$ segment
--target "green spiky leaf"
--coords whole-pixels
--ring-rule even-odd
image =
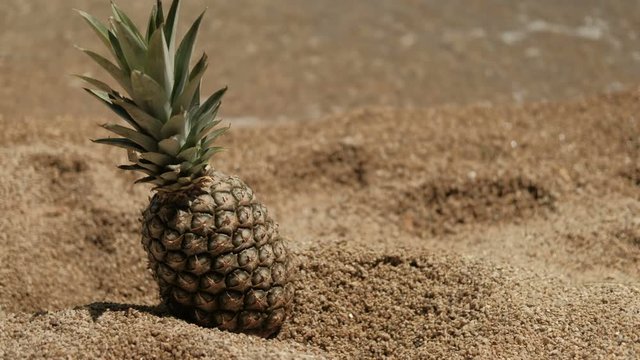
[[[76,12],[82,16],[95,32],[107,48],[110,48],[110,43],[108,34],[109,30],[104,24],[97,19],[91,15],[83,11],[75,9]]]
[[[155,21],[157,25],[158,29],[159,28],[163,25],[164,25],[165,21],[163,8],[161,0],[157,0],[156,5],[157,11],[155,15],[156,17]]]
[[[173,160],[175,159],[165,154],[154,152],[144,152],[139,155],[143,158],[148,161],[161,167],[172,164]]]
[[[228,128],[226,127],[216,129],[216,126],[222,121],[220,120],[217,120],[213,121],[208,125],[196,133],[196,136],[195,141],[198,142],[205,139],[205,138],[209,137],[213,134],[218,133],[222,134],[228,130]]]
[[[119,65],[124,77],[127,79],[130,77],[131,69],[127,62],[123,51],[115,33],[110,29],[108,33],[111,49]],[[130,89],[127,90],[130,91]]]
[[[206,54],[203,54],[200,60],[196,64],[190,74],[188,83],[180,95],[173,104],[174,111],[185,111],[189,110],[194,100],[194,96],[199,95],[198,89],[199,90],[202,78],[208,66],[208,59]]]
[[[191,147],[181,151],[180,152],[176,157],[180,159],[189,162],[193,161],[196,157],[198,153],[198,147]]]
[[[136,26],[126,14],[112,1],[111,5],[113,14],[115,19],[123,24],[128,30],[138,41],[142,43],[143,41],[142,35]]]
[[[127,171],[138,171],[146,174],[150,176],[156,175],[155,174],[155,172],[145,168],[136,164],[137,165],[122,165],[118,166],[119,169]]]
[[[143,70],[146,58],[147,48],[146,44],[133,33],[133,31],[122,22],[112,18],[111,23],[115,31],[116,36],[129,68],[132,70]]]
[[[178,114],[174,116],[166,123],[164,125],[161,131],[162,136],[165,138],[175,135],[185,135],[188,131],[184,113],[182,114]]]
[[[206,161],[204,162],[194,166],[190,169],[190,173],[197,174],[204,170],[208,165],[208,161]]]
[[[122,107],[131,117],[142,130],[143,131],[157,140],[161,140],[161,130],[163,123],[157,119],[143,111],[134,104],[124,100],[118,100],[113,103]]]
[[[154,5],[150,16],[148,22],[146,34],[146,42],[150,42],[151,37],[156,30],[160,24],[157,23],[156,19],[159,6],[158,5]]]
[[[158,179],[154,176],[147,176],[149,177],[142,178],[135,181],[134,184],[149,183],[155,184],[156,185],[161,186],[165,184],[165,181]]]
[[[200,106],[201,89],[201,85],[200,82],[197,86],[195,94],[194,94],[192,102],[189,110],[196,109]]]
[[[166,172],[159,175],[160,178],[166,181],[175,181],[177,180],[179,176],[179,172],[177,171],[168,171],[170,172]]]
[[[100,139],[91,140],[96,143],[114,146],[138,152],[144,151],[144,149],[140,146],[134,142],[128,139],[124,138],[104,138]]]
[[[180,0],[173,0],[166,17],[160,0],[156,0],[149,17],[144,37],[126,14],[112,2],[113,16],[108,23],[109,27],[84,12],[79,13],[114,56],[115,64],[93,51],[83,50],[119,83],[131,99],[123,96],[106,83],[88,76],[77,76],[97,89],[87,90],[127,122],[130,127],[113,124],[103,125],[106,129],[122,137],[99,139],[94,142],[126,148],[130,164],[119,166],[124,170],[141,172],[150,176],[137,180],[154,184],[164,191],[174,191],[190,184],[206,170],[209,158],[223,148],[214,146],[216,139],[227,131],[228,127],[218,128],[220,121],[215,119],[226,87],[215,92],[201,104],[200,99],[202,78],[208,66],[208,59],[205,53],[190,70],[190,64],[204,12],[195,20],[179,44],[176,40],[180,7]]]
[[[165,27],[165,36],[167,43],[171,55],[175,53],[175,48],[177,29],[178,24],[177,20],[179,16],[180,6],[180,0],[174,0],[171,5],[169,12],[167,16]]]
[[[174,76],[173,69],[173,62],[169,55],[169,51],[165,39],[164,31],[161,28],[156,30],[151,39],[146,58],[145,71],[159,84],[161,84],[165,91],[166,99],[170,98],[173,85]]]
[[[102,127],[116,134],[124,137],[134,142],[144,148],[144,150],[149,152],[157,150],[158,146],[157,142],[152,138],[137,131],[115,124],[104,124]]]
[[[131,92],[131,82],[123,71],[111,62],[102,56],[92,51],[85,49],[80,48],[80,50],[87,54],[89,56],[99,65],[109,73],[126,91]]]
[[[163,122],[166,122],[171,111],[170,104],[167,98],[164,88],[149,76],[139,71],[134,70],[131,75],[131,82],[133,90],[132,96],[137,105],[142,107],[149,113]]]
[[[201,158],[203,161],[207,161],[215,154],[224,151],[224,148],[220,147],[211,147],[205,151],[201,157]]]
[[[103,82],[86,76],[80,75],[73,75],[76,77],[81,79],[97,88],[97,89],[106,93],[113,93],[115,92],[110,86]]]
[[[221,104],[221,100],[227,89],[226,85],[225,87],[217,91],[213,94],[199,107],[198,111],[194,114],[194,118],[198,120],[195,120],[198,122],[207,117],[210,117],[212,113],[214,113]]]
[[[176,99],[183,90],[189,75],[189,65],[200,24],[204,15],[204,11],[197,19],[184,37],[176,53],[175,72],[175,81],[172,96],[172,102]]]
[[[162,152],[176,158],[181,146],[181,142],[178,136],[172,136],[163,140],[158,143],[158,147]]]
[[[223,135],[230,129],[230,124],[229,126],[217,129],[212,131],[204,137],[202,138],[203,140],[202,148],[208,148],[212,146],[217,139],[219,137]],[[199,138],[198,141],[200,140]]]
[[[86,89],[85,87],[85,91],[86,91],[95,97],[108,107],[115,113],[120,117],[135,127],[135,123],[129,114],[121,107],[113,103],[112,99],[108,93],[102,91],[91,89]]]
[[[135,162],[139,166],[151,171],[156,174],[160,172],[161,171],[161,167],[145,160],[143,159],[141,159]]]
[[[201,136],[203,130],[205,131],[213,129],[216,126],[221,122],[221,120],[217,120],[213,117],[205,121],[198,123],[191,129],[183,147],[185,149],[189,147],[195,146],[205,135]]]

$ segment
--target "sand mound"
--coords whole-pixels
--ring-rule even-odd
[[[301,261],[295,314],[276,338],[269,341],[192,326],[171,317],[157,307],[157,288],[148,272],[138,233],[138,218],[150,195],[147,187],[130,185],[134,178],[117,170],[114,165],[126,158],[122,152],[92,144],[87,140],[100,134],[95,124],[77,118],[23,119],[20,128],[1,115],[0,182],[0,304],[0,357],[28,356],[91,357],[105,351],[132,357],[209,357],[234,355],[240,358],[327,357],[349,358],[390,356],[398,358],[500,357],[599,356],[632,358],[640,353],[640,270],[638,158],[640,154],[640,93],[634,92],[569,103],[495,107],[485,105],[417,110],[365,109],[315,122],[236,128],[223,141],[230,151],[216,158],[217,168],[244,178],[269,207]]]
[[[613,356],[623,358],[636,356],[640,330],[638,326],[640,289],[613,284],[600,284],[577,287],[551,278],[545,278],[516,269],[440,253],[417,254],[409,249],[388,253],[355,248],[346,242],[328,250],[314,249],[298,254],[301,273],[293,318],[286,325],[275,340],[267,341],[251,336],[232,334],[191,325],[171,317],[163,308],[117,303],[96,303],[62,311],[2,315],[0,340],[9,345],[3,354],[9,358],[35,356],[50,358],[66,356],[96,358],[106,353],[115,358],[137,357],[220,358],[313,358],[317,357],[362,358],[379,358],[385,356],[404,358],[443,358],[452,356],[492,358],[496,356],[543,358],[552,354],[570,357]]]
[[[161,310],[151,307],[121,304],[97,303],[75,309],[46,313],[11,315],[2,318],[2,332],[0,336],[0,344],[7,345],[0,348],[0,357],[8,359],[27,358],[44,358],[48,359],[63,358],[85,359],[174,358],[180,359],[207,358],[242,359],[246,358],[267,359],[306,359],[321,358],[318,351],[290,341],[279,341],[276,346],[271,342],[255,337],[245,337],[215,330],[205,331],[198,327],[170,317]]]
[[[579,287],[515,269],[438,253],[421,254],[411,250],[394,253],[380,253],[351,248],[346,244],[336,249],[308,253],[303,256],[302,285],[296,304],[295,316],[279,337],[313,345],[344,358],[379,358],[386,356],[409,358],[448,358],[454,355],[465,358],[523,357],[544,358],[553,354],[571,358],[606,356],[632,357],[638,349],[640,304],[637,299],[640,289],[628,288],[615,284],[602,284]]]

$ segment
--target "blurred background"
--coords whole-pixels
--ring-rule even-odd
[[[198,49],[209,54],[211,64],[203,86],[208,90],[230,85],[222,116],[269,120],[276,119],[308,120],[364,106],[422,107],[437,104],[488,101],[498,103],[537,100],[557,100],[624,89],[640,82],[640,1],[622,0],[532,0],[524,1],[502,0],[370,0],[364,1],[324,0],[320,1],[282,0],[184,0],[182,15],[183,30],[206,5],[208,9],[198,43]],[[92,32],[72,8],[82,9],[105,21],[109,14],[109,0],[1,0],[0,5],[0,114],[17,118],[68,115],[107,117],[107,111],[83,94],[80,82],[68,75],[75,73],[107,77],[72,45],[104,51]],[[145,24],[153,0],[117,2],[141,24]]]

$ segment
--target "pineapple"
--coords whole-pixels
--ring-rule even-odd
[[[149,183],[153,185],[154,194],[142,217],[142,243],[148,255],[150,269],[159,286],[161,299],[174,314],[203,326],[267,336],[273,335],[280,327],[290,312],[294,293],[291,279],[293,270],[292,259],[278,231],[278,226],[270,217],[264,205],[257,201],[252,190],[237,177],[226,175],[209,166],[210,157],[222,149],[215,146],[216,139],[227,131],[229,127],[220,127],[216,115],[226,88],[220,89],[201,104],[200,97],[201,79],[207,67],[206,53],[189,69],[196,36],[204,13],[198,17],[176,47],[176,32],[180,1],[174,0],[165,18],[161,0],[157,0],[151,13],[145,36],[119,7],[112,3],[113,14],[108,26],[85,12],[78,11],[113,55],[115,63],[92,51],[81,49],[111,75],[129,97],[118,92],[105,83],[89,77],[79,76],[92,86],[85,90],[105,104],[129,125],[107,124],[102,126],[120,137],[99,139],[93,141],[126,149],[130,163],[118,168],[145,174],[135,183]]]

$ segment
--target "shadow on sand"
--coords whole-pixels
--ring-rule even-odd
[[[160,317],[172,317],[167,308],[163,305],[150,306],[142,305],[128,304],[105,302],[96,302],[86,305],[79,306],[74,308],[76,310],[87,310],[90,314],[94,322],[98,320],[104,313],[108,311],[127,312],[131,310],[134,310]]]

